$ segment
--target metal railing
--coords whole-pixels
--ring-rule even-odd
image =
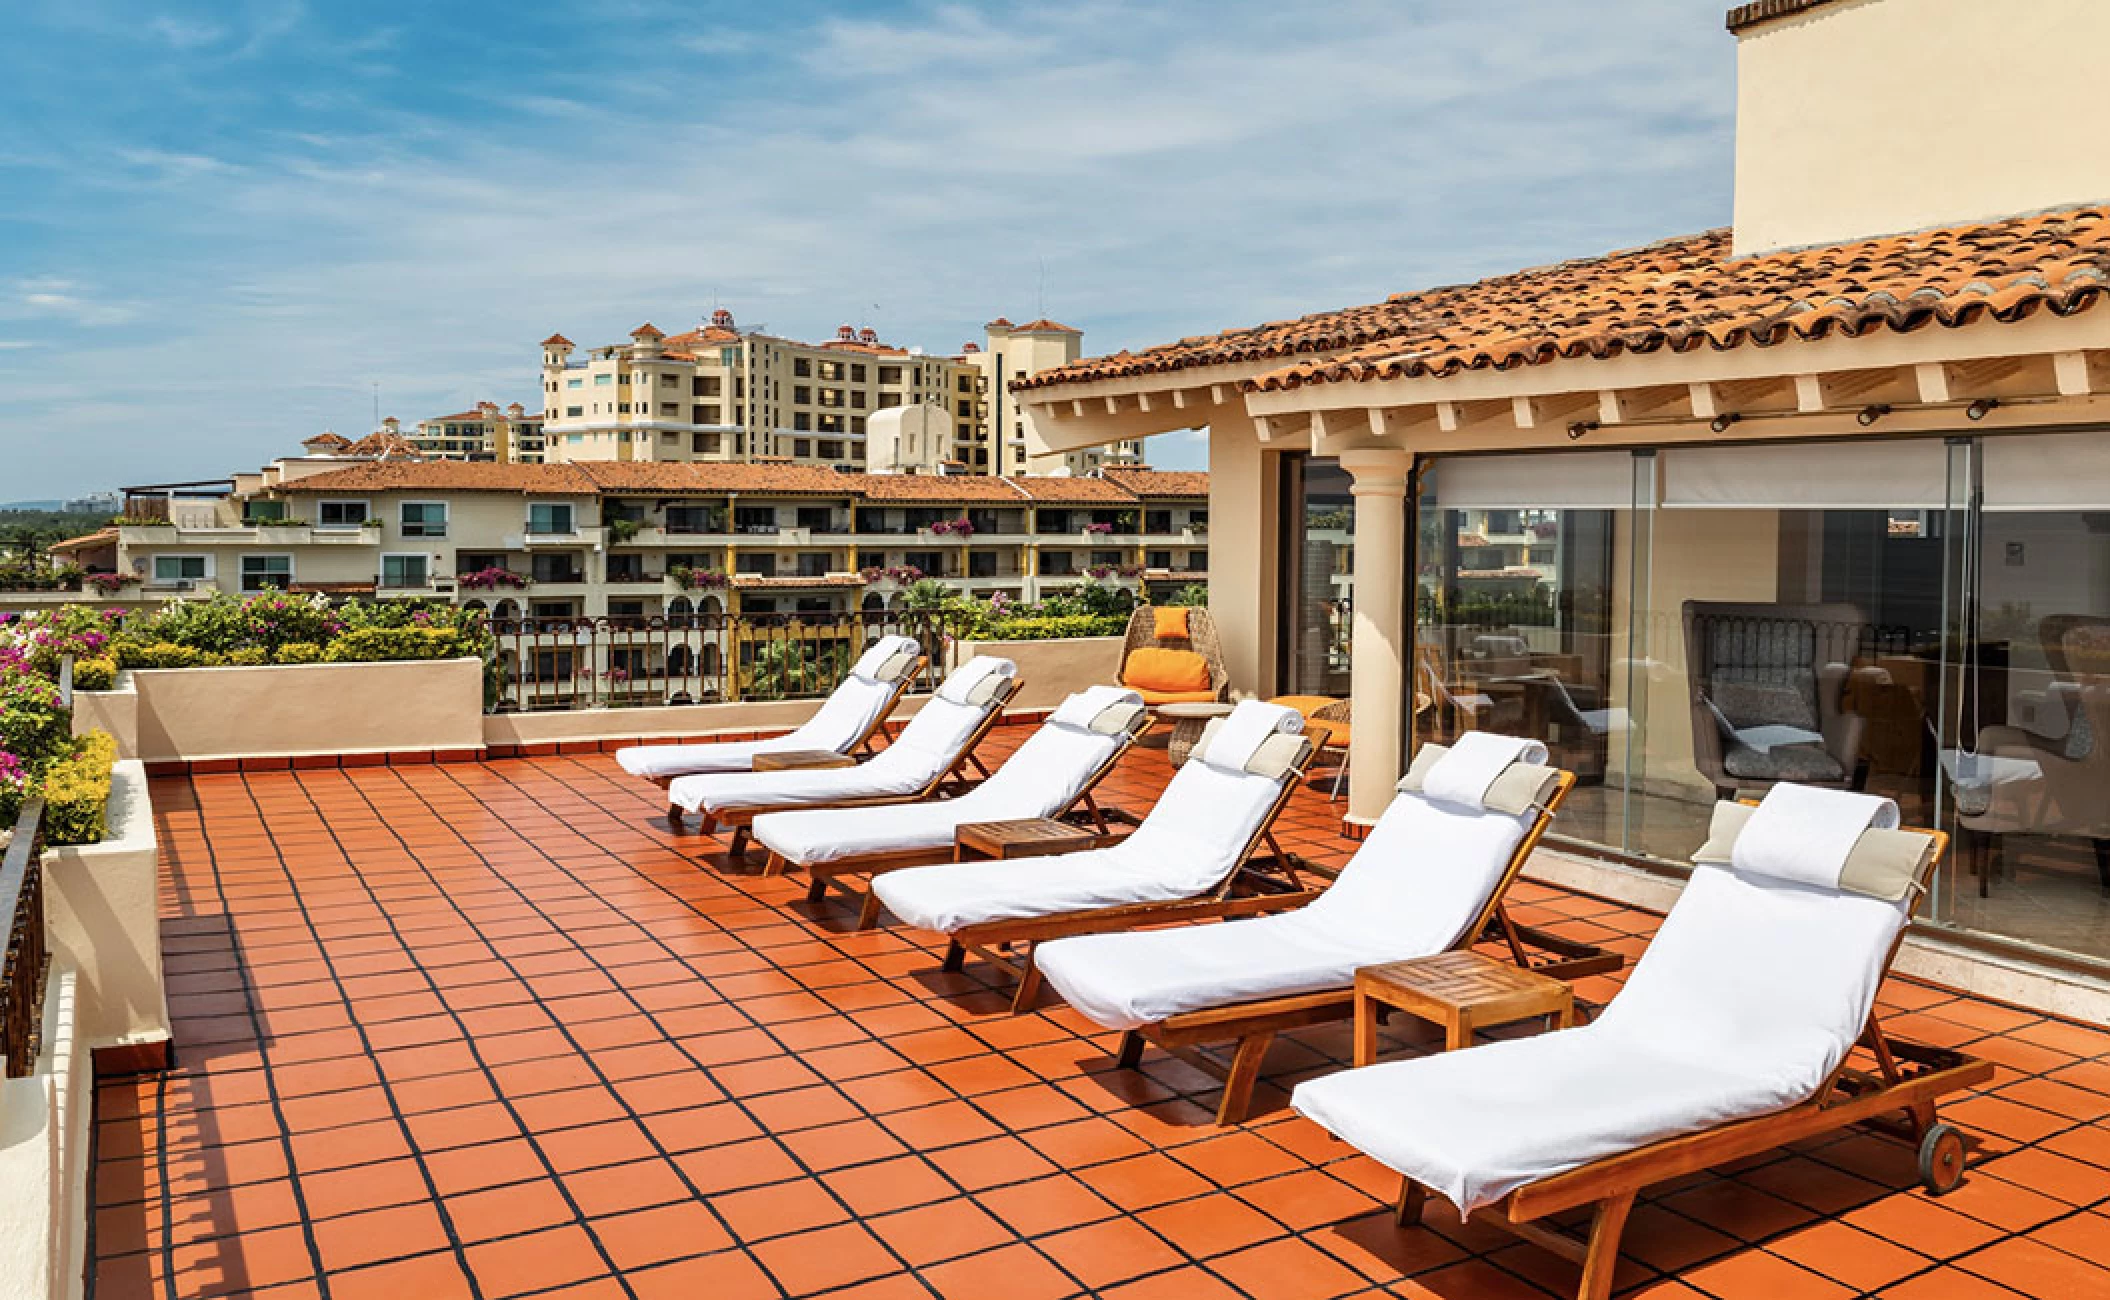
[[[4,965],[0,970],[0,1052],[4,1052],[7,1078],[22,1078],[32,1073],[40,1050],[43,999],[49,964],[41,869],[43,799],[33,795],[23,802],[14,825],[13,837],[0,861],[0,905],[10,919]]]
[[[914,690],[933,690],[943,675],[948,644],[965,628],[954,611],[850,611],[767,614],[702,613],[644,617],[494,618],[489,625],[496,644],[486,707],[501,712],[816,698],[831,693],[872,640],[888,634],[904,634],[919,642],[929,663]]]

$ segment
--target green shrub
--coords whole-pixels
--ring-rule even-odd
[[[229,666],[262,666],[271,662],[271,653],[262,646],[245,646],[227,652],[223,658]]]
[[[414,627],[370,627],[352,628],[330,641],[322,656],[327,663],[447,659],[480,653],[478,648],[454,628]]]
[[[114,689],[119,669],[114,658],[106,656],[76,660],[73,666],[72,683],[77,691],[105,691]]]
[[[979,631],[979,635],[989,641],[1063,639],[1123,635],[1128,619],[1121,615],[1068,614],[1011,618],[989,621]]]
[[[125,669],[156,669],[207,666],[220,662],[221,657],[194,646],[163,640],[145,640],[123,637],[112,644],[118,667]]]
[[[313,642],[289,642],[280,646],[273,657],[273,662],[281,665],[294,664],[311,664],[323,661],[324,651],[322,646]]]
[[[97,730],[81,738],[70,753],[53,764],[41,782],[45,804],[44,825],[47,844],[58,846],[100,843],[106,832],[106,813],[117,750],[116,742],[108,733]]]

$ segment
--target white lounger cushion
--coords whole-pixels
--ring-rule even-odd
[[[1332,886],[1304,908],[1276,915],[1189,927],[1064,938],[1041,945],[1035,959],[1048,982],[1085,1016],[1109,1028],[1130,1029],[1188,1012],[1256,999],[1351,987],[1358,967],[1433,954],[1451,947],[1482,910],[1534,818],[1435,803],[1416,793],[1398,795]]]
[[[1621,1151],[1793,1106],[1812,1098],[1861,1034],[1895,938],[1908,916],[1904,905],[1701,866],[1618,995],[1590,1026],[1342,1072],[1298,1085],[1294,1108],[1387,1166],[1443,1194],[1466,1212],[1493,1203],[1517,1187]]]
[[[882,875],[873,882],[874,890],[899,919],[919,928],[950,933],[974,924],[1137,903],[1185,899],[1207,892],[1228,876],[1283,788],[1281,780],[1190,761],[1179,769],[1144,822],[1125,840],[1105,849],[1014,861],[976,861],[911,868]]]
[[[956,799],[860,809],[815,810],[764,814],[756,819],[752,830],[758,843],[792,863],[811,864],[866,854],[944,848],[953,844],[957,827],[963,823],[1027,819],[1053,815],[1071,805],[1089,780],[1125,742],[1125,735],[1109,735],[1052,722],[1044,723],[994,774],[970,791]]]
[[[819,750],[845,752],[867,732],[893,695],[896,686],[853,675],[845,679],[806,722],[790,734],[760,741],[683,745],[653,745],[626,747],[617,751],[616,760],[626,772],[651,779],[665,779],[698,773],[750,771],[754,756],[762,753]]]
[[[988,715],[989,706],[969,706],[932,696],[890,745],[865,763],[849,768],[686,775],[669,786],[669,802],[691,812],[719,812],[735,808],[832,803],[850,799],[912,795],[926,787],[956,759],[969,737]]]

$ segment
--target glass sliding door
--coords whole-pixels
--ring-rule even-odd
[[[2110,434],[2007,435],[1962,441],[1952,452],[1952,512],[1967,522],[1953,564],[1959,616],[1952,655],[1954,684],[1940,750],[1949,822],[1957,841],[1934,914],[1937,923],[2093,959],[2110,960]]]
[[[1293,453],[1283,458],[1281,480],[1283,499],[1282,614],[1280,630],[1278,694],[1348,697],[1350,689],[1349,659],[1352,638],[1354,499],[1350,492],[1350,476],[1332,459]]]
[[[1563,810],[1561,832],[1596,844],[1622,842],[1627,734],[1633,722],[1627,691],[1630,651],[1614,582],[1632,515],[1634,457],[1621,453],[1443,458],[1422,464],[1418,476],[1415,684],[1416,738],[1448,743],[1470,729],[1528,736],[1545,742],[1554,762],[1576,772],[1582,782]]]

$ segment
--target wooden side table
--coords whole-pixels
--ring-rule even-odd
[[[757,772],[771,771],[845,768],[855,766],[857,761],[851,756],[834,751],[820,750],[797,750],[789,751],[766,752],[755,755],[750,769]]]
[[[1086,850],[1096,846],[1099,838],[1095,832],[1050,818],[960,824],[956,829],[954,858],[958,861],[974,856],[999,859],[1010,859],[1053,855]]]
[[[1358,969],[1354,989],[1354,1066],[1369,1066],[1375,1058],[1376,1012],[1381,1005],[1445,1026],[1447,1051],[1470,1046],[1476,1030],[1544,1015],[1557,1016],[1561,1028],[1573,1025],[1573,990],[1564,982],[1468,949]]]

